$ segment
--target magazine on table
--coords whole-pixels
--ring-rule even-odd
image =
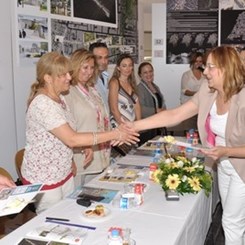
[[[106,189],[102,188],[90,187],[82,187],[82,189],[78,189],[73,192],[68,198],[76,199],[81,198],[89,198],[90,200],[102,203],[110,203],[114,198],[118,192],[118,190]]]
[[[62,244],[81,245],[85,239],[87,235],[87,229],[85,228],[71,226],[67,225],[60,224],[46,223],[42,223],[44,224],[27,233],[25,238],[24,238],[17,244],[19,245],[32,244],[49,244],[47,245],[54,244]],[[30,241],[34,241],[34,243],[27,243]]]
[[[45,241],[29,238],[24,238],[17,244],[20,245],[69,245],[69,243],[58,242],[54,241]]]
[[[33,198],[38,194],[42,187],[42,184],[33,184],[31,185],[25,185],[17,186],[13,188],[6,188],[1,190],[0,193],[0,216],[3,216],[11,214],[19,213],[25,206],[34,201]]]

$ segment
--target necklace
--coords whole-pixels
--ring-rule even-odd
[[[56,94],[54,95],[52,95],[49,91],[45,90],[44,90],[46,95],[51,99],[60,105],[62,105],[60,106],[64,109],[66,109],[66,105],[64,101],[60,98],[60,96]]]

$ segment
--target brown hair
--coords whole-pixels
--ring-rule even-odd
[[[152,68],[153,72],[154,70],[154,69],[151,63],[147,62],[143,62],[139,65],[138,70],[138,75],[140,76],[141,73],[143,68],[144,67],[148,65]]]
[[[194,52],[196,53],[192,53],[190,59],[190,67],[192,68],[195,63],[197,58],[200,57],[203,59],[204,59],[204,55],[200,52]]]
[[[238,52],[233,48],[228,46],[222,46],[212,49],[209,53],[210,56],[211,54],[214,65],[215,65],[224,72],[223,91],[224,89],[225,97],[225,101],[227,101],[234,95],[240,92],[240,90],[244,87],[245,79],[245,70],[244,68]]]
[[[77,50],[73,52],[70,58],[71,63],[73,72],[72,73],[72,80],[71,82],[73,86],[78,84],[79,80],[79,74],[82,63],[83,64],[87,62],[92,59],[94,62],[95,67],[94,68],[94,73],[92,77],[89,80],[87,84],[89,86],[94,86],[95,81],[96,83],[97,74],[98,76],[98,71],[97,66],[95,60],[95,56],[89,51],[83,48],[79,49],[77,49]]]
[[[119,72],[118,68],[123,60],[126,59],[130,59],[132,63],[133,67],[132,73],[131,74],[128,78],[128,81],[132,87],[134,92],[136,93],[137,89],[136,88],[136,80],[134,72],[134,61],[132,57],[133,56],[129,56],[131,55],[124,53],[126,54],[121,54],[117,60],[117,62],[112,76],[111,81],[114,77],[114,79],[119,80],[120,74],[120,70]]]
[[[62,55],[57,52],[50,52],[45,54],[41,57],[37,63],[36,68],[36,80],[31,86],[31,91],[28,100],[27,105],[28,103],[28,107],[38,91],[39,88],[43,88],[45,84],[44,76],[47,74],[53,77],[56,77],[65,74],[70,71],[71,65],[70,67],[70,62],[66,57]]]

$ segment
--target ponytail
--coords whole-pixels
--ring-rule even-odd
[[[27,102],[27,106],[28,108],[34,98],[36,94],[37,93],[39,88],[40,88],[40,83],[37,81],[35,81],[31,86],[30,94]]]

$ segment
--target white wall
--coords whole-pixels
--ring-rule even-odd
[[[143,17],[144,29],[144,31],[149,32],[153,31],[152,30],[152,14],[148,13],[144,13],[143,15],[144,19]]]
[[[161,4],[152,4],[152,63],[154,67],[155,73],[155,82],[160,88],[163,94],[168,108],[172,108],[178,106],[180,103],[180,86],[181,77],[183,72],[189,69],[189,66],[180,64],[177,65],[173,64],[166,64],[166,4],[165,3]],[[163,45],[155,45],[155,39],[163,39]],[[162,57],[155,57],[155,52],[163,53]]]
[[[11,1],[7,0],[1,0],[0,17],[0,28],[1,32],[0,45],[0,72],[1,76],[0,81],[0,113],[1,117],[0,130],[0,166],[3,167],[10,172],[15,179],[17,175],[15,170],[14,159],[15,153],[17,149],[16,135],[15,124],[14,89],[13,82],[14,78],[13,77],[12,56],[11,41]]]
[[[18,25],[18,22],[16,10],[16,1],[12,1],[11,7],[12,27],[11,25],[12,33],[12,49],[13,63],[14,85],[14,99],[16,107],[16,121],[17,143],[17,149],[24,148],[25,144],[25,117],[27,106],[27,99],[29,95],[30,89],[31,84],[35,81],[35,65],[25,66],[20,66],[18,60],[19,46],[18,48],[19,43],[15,41],[18,39],[18,30],[15,29]]]

